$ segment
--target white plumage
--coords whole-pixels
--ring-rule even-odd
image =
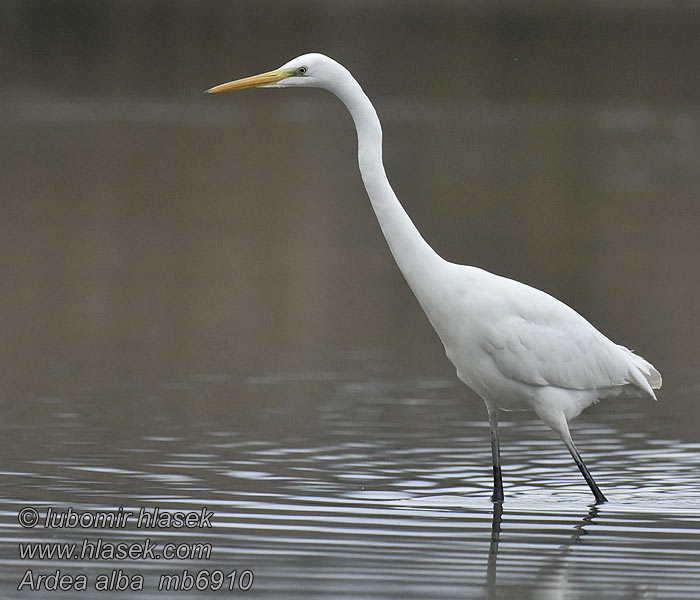
[[[292,60],[276,70],[217,86],[207,91],[214,93],[254,87],[318,87],[332,92],[346,105],[354,120],[358,138],[358,161],[363,181],[383,233],[399,267],[445,347],[446,354],[455,366],[458,377],[484,400],[489,416],[494,476],[493,501],[503,501],[498,435],[498,409],[510,410],[533,409],[542,420],[561,436],[598,502],[606,500],[582,460],[571,438],[567,423],[593,402],[612,395],[633,394],[655,398],[653,390],[661,387],[661,376],[652,365],[626,348],[612,342],[575,311],[546,293],[516,281],[495,275],[475,267],[453,264],[439,257],[421,236],[397,199],[387,179],[382,162],[382,131],[376,112],[357,82],[342,65],[321,54],[307,54]]]

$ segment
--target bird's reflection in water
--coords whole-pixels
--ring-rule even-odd
[[[495,598],[496,582],[496,575],[498,550],[500,539],[500,533],[503,510],[503,502],[495,502],[493,505],[493,515],[491,533],[491,539],[489,547],[487,574],[487,578],[486,582],[489,599]]]
[[[599,510],[597,505],[593,504],[585,515],[573,525],[573,530],[567,541],[560,546],[560,552],[541,569],[537,579],[542,584],[535,589],[538,593],[544,590],[557,590],[562,593],[566,592],[568,586],[567,572],[569,568],[568,559],[574,547],[580,542],[582,537],[588,534],[586,527],[591,525],[598,514]],[[487,597],[491,600],[497,598],[497,567],[503,515],[503,503],[496,502],[493,506],[492,524],[487,566],[486,583]]]

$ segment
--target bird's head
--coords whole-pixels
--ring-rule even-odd
[[[332,59],[324,55],[316,53],[302,55],[293,59],[275,70],[221,84],[206,90],[206,93],[220,93],[255,87],[275,88],[290,87],[314,87],[332,90],[349,74],[344,67]]]

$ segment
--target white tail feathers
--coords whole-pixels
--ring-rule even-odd
[[[642,357],[623,347],[626,351],[630,360],[630,368],[628,378],[629,382],[645,392],[655,400],[657,400],[653,390],[662,388],[662,377],[657,369]]]

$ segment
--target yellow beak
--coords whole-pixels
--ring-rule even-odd
[[[280,69],[236,80],[218,85],[207,90],[205,93],[220,93],[255,87],[263,86],[273,84],[291,76],[295,71],[295,69]]]

